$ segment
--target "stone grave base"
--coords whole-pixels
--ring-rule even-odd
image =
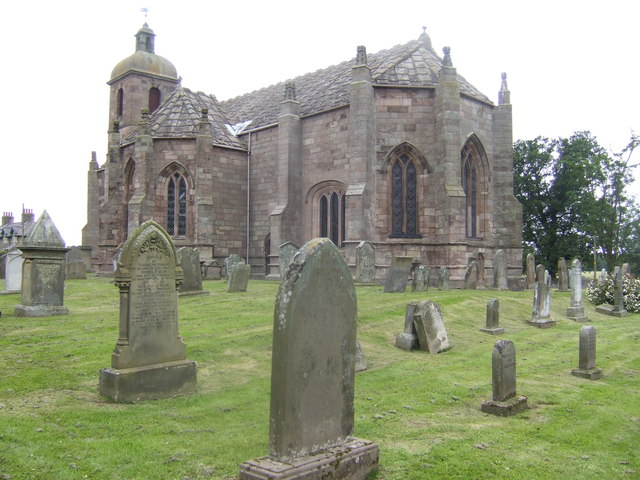
[[[526,323],[535,327],[543,329],[544,328],[550,328],[556,325],[557,321],[553,319],[549,318],[550,319],[536,319],[526,320]]]
[[[594,368],[589,370],[577,369],[573,369],[571,373],[575,376],[592,380],[601,379],[603,376],[602,370],[599,368]]]
[[[589,319],[585,315],[585,311],[583,306],[578,307],[568,307],[567,312],[567,317],[572,320],[579,323],[584,323]]]
[[[197,291],[184,291],[186,292],[179,291],[178,294],[179,297],[198,296],[207,296],[209,295],[209,291],[203,290],[199,290]]]
[[[99,386],[100,394],[109,397],[115,402],[133,402],[192,394],[196,389],[196,373],[197,369],[196,362],[191,360],[180,361],[155,364],[147,366],[123,369],[116,369],[111,367],[100,370],[99,379]]]
[[[344,444],[330,448],[318,453],[292,460],[286,463],[274,460],[267,456],[243,462],[240,466],[239,480],[291,480],[295,479],[314,480],[331,480],[335,479],[364,480],[372,472],[378,469],[379,449],[378,445],[367,440],[359,439],[354,439]]]
[[[519,413],[523,411],[527,408],[527,397],[523,396],[516,396],[505,400],[507,401],[501,402],[490,400],[486,401],[481,404],[481,411],[498,416],[511,416]]]
[[[69,312],[68,308],[64,306],[49,306],[45,305],[27,306],[19,304],[15,308],[15,313],[14,311],[16,317],[42,317],[63,315],[67,315]]]
[[[18,294],[22,293],[21,292],[21,290],[2,290],[4,291],[0,291],[0,295]]]
[[[397,335],[395,342],[395,346],[404,350],[410,351],[410,350],[418,348],[418,339],[416,335],[406,333],[402,333]]]
[[[596,307],[596,312],[599,313],[611,316],[620,317],[624,317],[629,313],[625,310],[616,310],[614,305],[603,304]]]
[[[498,327],[494,328],[484,328],[478,329],[482,332],[484,332],[493,335],[499,335],[504,333],[504,328],[502,327]]]

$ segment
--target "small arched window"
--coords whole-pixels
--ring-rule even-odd
[[[394,160],[391,166],[391,237],[418,237],[418,219],[417,196],[417,168],[415,162],[407,155],[403,154]]]
[[[123,115],[124,105],[124,95],[123,90],[121,87],[118,91],[117,96],[117,116],[120,117]]]
[[[187,184],[185,179],[181,174],[176,172],[168,179],[167,188],[167,232],[172,236],[186,236],[187,198]]]
[[[149,113],[152,113],[159,107],[161,99],[161,93],[159,89],[155,87],[152,87],[149,91]]]
[[[317,220],[316,235],[328,238],[338,246],[342,246],[346,238],[346,223],[345,219],[346,207],[345,203],[346,199],[343,185],[336,182],[328,182],[319,187],[314,194],[314,210],[318,213],[314,213],[314,216]]]

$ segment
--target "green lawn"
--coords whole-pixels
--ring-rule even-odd
[[[530,316],[533,292],[431,290],[426,293],[382,294],[381,287],[358,287],[358,335],[370,369],[356,375],[356,435],[380,444],[380,469],[375,479],[567,479],[640,478],[640,313],[620,319],[596,314],[592,305],[585,303],[590,324],[597,327],[598,365],[604,372],[603,380],[591,381],[571,376],[571,369],[577,367],[579,327],[565,316],[570,294],[553,291],[552,312],[559,325],[541,331],[522,322]],[[67,281],[65,296],[69,316],[38,318],[15,318],[12,310],[19,301],[19,295],[0,296],[0,479],[235,479],[240,462],[267,454],[272,320],[277,283],[251,280],[247,293],[227,294],[224,281],[204,281],[209,297],[179,298],[180,330],[187,345],[187,358],[198,361],[198,391],[194,396],[131,404],[113,404],[98,395],[98,369],[110,366],[110,355],[118,335],[118,290],[107,278]],[[517,352],[518,394],[528,396],[530,409],[516,417],[502,418],[481,413],[480,404],[491,397],[491,352],[497,338],[513,340]],[[407,352],[393,346],[395,335],[403,330],[405,304],[428,299],[440,304],[453,348],[445,353]],[[484,324],[487,299],[500,298],[503,335],[496,338],[478,331]]]

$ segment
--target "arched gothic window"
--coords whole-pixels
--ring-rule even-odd
[[[481,238],[484,232],[483,224],[484,220],[484,205],[483,192],[487,189],[482,159],[482,147],[478,144],[479,140],[469,139],[465,144],[461,152],[461,165],[462,185],[465,195],[465,214],[466,238]]]
[[[159,89],[155,87],[152,87],[149,91],[149,113],[152,113],[159,107],[161,99],[161,93]]]
[[[419,237],[418,232],[417,184],[418,171],[415,163],[413,159],[407,155],[403,154],[396,158],[391,165],[391,237],[405,237],[414,238]]]
[[[185,236],[187,229],[186,223],[187,213],[187,183],[185,179],[181,174],[176,172],[168,178],[167,187],[167,232],[172,236]]]
[[[124,95],[123,90],[121,87],[118,91],[117,96],[117,114],[120,118],[123,114],[124,104]]]
[[[335,244],[341,248],[346,238],[346,221],[345,217],[346,209],[346,204],[345,187],[341,182],[335,181],[326,181],[317,185],[310,190],[307,199],[310,195],[312,199],[313,219],[313,235],[328,238]]]

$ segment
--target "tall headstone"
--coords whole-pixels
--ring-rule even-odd
[[[116,402],[133,402],[195,393],[196,383],[196,362],[186,359],[186,347],[178,330],[178,315],[177,298],[179,285],[182,280],[182,270],[177,262],[175,248],[167,232],[155,222],[147,221],[137,228],[123,246],[114,279],[120,293],[120,315],[119,336],[111,358],[111,367],[100,370],[99,381],[100,393]]]
[[[376,272],[375,266],[376,256],[375,247],[371,242],[363,241],[356,248],[356,269],[355,280],[357,284],[375,284]]]
[[[535,257],[532,253],[528,253],[526,257],[526,289],[532,289],[535,287],[536,279],[536,272]]]
[[[231,255],[226,258],[225,258],[224,262],[225,266],[224,271],[224,275],[228,277],[231,267],[236,264],[242,262],[244,263],[244,259],[238,255],[236,254],[231,254]]]
[[[438,288],[442,290],[447,290],[450,288],[449,283],[449,271],[447,267],[443,266],[441,266],[438,270]]]
[[[556,325],[556,320],[552,319],[550,311],[551,301],[551,279],[549,274],[541,264],[537,268],[537,278],[543,277],[543,281],[537,281],[534,294],[532,318],[526,322],[529,324],[541,328],[549,328]]]
[[[182,247],[176,251],[177,262],[181,266],[183,273],[183,280],[179,287],[179,296],[207,295],[210,293],[202,288],[202,271],[200,261],[199,249],[189,247]]]
[[[602,370],[596,367],[596,331],[594,326],[583,326],[580,331],[579,348],[579,363],[578,368],[572,370],[572,375],[593,380],[602,378]]]
[[[483,402],[481,406],[481,410],[486,413],[501,416],[511,416],[523,411],[527,408],[527,397],[517,395],[516,388],[516,354],[513,342],[506,340],[500,340],[494,344],[492,356],[492,384],[493,396],[492,400]]]
[[[614,304],[612,305],[603,304],[596,307],[596,312],[617,317],[625,317],[628,313],[624,305],[624,299],[623,284],[624,276],[621,272],[620,266],[616,266],[614,269],[613,279],[614,283]]]
[[[401,293],[405,291],[406,286],[413,259],[412,257],[393,257],[392,263],[388,271],[384,289],[384,293]]]
[[[422,265],[418,265],[414,271],[413,275],[412,286],[412,292],[427,292],[428,288],[430,273],[430,267]]]
[[[568,276],[567,265],[566,261],[564,257],[560,257],[558,261],[557,269],[558,281],[558,290],[562,292],[568,291],[568,283],[569,281]]]
[[[508,290],[507,266],[506,255],[504,249],[499,249],[494,253],[493,264],[493,286],[501,290]]]
[[[582,304],[582,270],[581,263],[578,259],[574,259],[569,273],[569,283],[571,295],[570,298],[570,305],[567,310],[567,316],[568,318],[577,322],[586,322],[587,320],[584,307]]]
[[[20,246],[24,260],[22,276],[21,293],[21,303],[15,307],[15,315],[19,317],[36,317],[60,315],[68,315],[68,309],[64,305],[64,295],[65,255],[68,250],[59,232],[47,212],[45,210],[36,223],[24,244]]]
[[[5,264],[5,289],[2,293],[10,294],[13,293],[20,293],[22,285],[22,276],[24,257],[23,259],[22,252],[15,246],[8,249],[4,258]]]
[[[433,354],[442,352],[451,348],[447,332],[439,305],[429,300],[418,303],[414,312],[413,320],[418,339],[418,348]]]
[[[498,299],[491,299],[487,302],[486,311],[486,324],[485,328],[481,328],[480,331],[494,335],[496,335],[504,333],[504,328],[499,325],[499,308],[500,304]]]
[[[281,280],[274,315],[269,442],[269,455],[244,462],[240,467],[240,480],[257,479],[363,479],[378,466],[379,447],[368,440],[353,438],[354,416],[354,391],[356,344],[356,293],[348,267],[340,251],[329,239],[313,239],[304,245]]]
[[[471,259],[467,265],[465,273],[464,284],[464,289],[476,289],[478,284],[479,269],[478,264],[475,260]]]
[[[228,293],[248,291],[247,290],[250,273],[250,265],[248,265],[243,262],[232,264],[227,274],[228,287],[227,290]]]
[[[300,248],[292,242],[289,241],[279,246],[279,264],[281,275],[284,275],[288,266],[293,258],[295,254]]]

